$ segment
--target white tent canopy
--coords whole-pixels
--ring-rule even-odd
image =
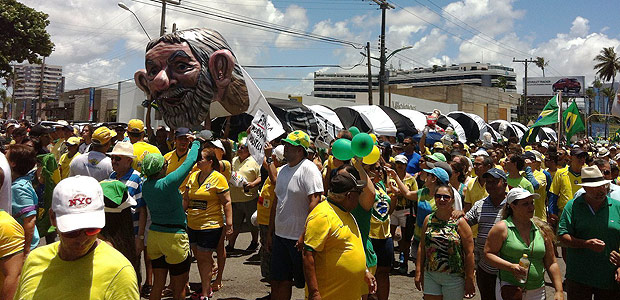
[[[342,129],[344,127],[336,113],[334,111],[327,107],[322,105],[311,105],[305,106],[314,112],[314,113],[319,115],[324,118],[324,119],[338,128],[338,130]]]
[[[396,111],[406,117],[410,119],[414,124],[416,128],[419,132],[422,132],[427,123],[426,122],[426,115],[421,112],[415,110],[405,109],[397,109]]]
[[[372,127],[373,132],[378,135],[392,136],[396,136],[397,129],[390,117],[379,107],[374,105],[360,105],[358,106],[351,106],[350,108],[360,113]]]
[[[505,120],[496,120],[491,122],[487,125],[489,126],[495,130],[501,135],[505,137],[506,139],[511,137],[514,136],[518,138],[520,140],[523,135],[523,132],[519,129],[509,122]]]

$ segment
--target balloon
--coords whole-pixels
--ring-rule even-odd
[[[351,148],[351,142],[350,140],[341,138],[341,139],[336,140],[332,146],[332,152],[333,156],[339,160],[345,161],[350,159],[353,158],[354,154]]]
[[[355,126],[353,126],[349,128],[349,130],[353,137],[360,133],[360,130]]]
[[[375,134],[373,133],[368,134],[370,135],[373,141],[373,144],[377,144],[377,138]]]
[[[372,151],[368,155],[363,158],[363,163],[366,164],[372,164],[376,163],[379,159],[381,154],[379,149],[377,146],[373,146]]]
[[[371,153],[374,144],[372,138],[369,134],[365,133],[360,133],[354,136],[351,143],[351,148],[356,157],[364,157]]]

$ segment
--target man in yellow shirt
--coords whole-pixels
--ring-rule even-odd
[[[366,267],[366,260],[360,232],[357,224],[350,212],[358,205],[360,194],[366,182],[357,179],[351,174],[346,175],[338,174],[331,179],[330,190],[326,201],[319,203],[308,215],[305,226],[303,263],[309,299],[316,299],[317,296],[325,300],[357,300],[367,291],[374,293],[376,289],[376,280]]]
[[[575,194],[581,187],[581,169],[585,164],[588,154],[580,148],[573,148],[570,153],[570,165],[563,169],[558,169],[553,179],[549,192],[549,201],[548,206],[550,223],[555,224],[561,215],[564,208],[568,201],[572,200]]]
[[[86,176],[75,176],[62,180],[54,189],[50,212],[50,220],[59,232],[59,241],[33,250],[25,261],[15,298],[20,300],[47,299],[139,299],[138,285],[135,271],[125,256],[106,243],[98,239],[98,234],[105,225],[104,199],[101,186],[94,178]]]
[[[23,227],[8,213],[0,208],[0,299],[12,299],[16,291],[23,264],[24,256],[23,252],[25,240]]]
[[[70,164],[74,158],[78,157],[81,154],[78,152],[80,143],[80,138],[76,137],[69,137],[65,142],[68,152],[61,155],[59,162],[60,175],[62,179],[69,177],[70,168]]]
[[[147,154],[154,153],[161,154],[158,148],[145,142],[144,140],[145,132],[145,127],[143,121],[138,119],[131,119],[128,123],[127,133],[130,141],[133,145],[134,153],[135,156],[132,167],[139,172],[142,172],[142,161]]]
[[[225,250],[233,252],[238,234],[244,232],[250,232],[252,236],[252,240],[246,251],[255,251],[258,247],[258,229],[251,224],[251,216],[257,210],[258,194],[258,186],[261,181],[260,166],[250,154],[246,143],[247,139],[245,137],[239,144],[239,148],[237,152],[237,156],[233,158],[232,163],[233,178],[231,180],[239,185],[231,184],[230,189],[233,212],[233,233],[229,238],[229,242]]]
[[[547,177],[543,172],[541,168],[542,158],[542,154],[536,150],[530,150],[532,151],[527,151],[524,155],[526,166],[529,166],[532,170],[533,175],[539,184],[538,188],[533,191],[541,197],[534,199],[535,212],[534,215],[544,221],[548,220],[547,219],[546,203],[547,195]]]
[[[463,207],[465,213],[470,210],[472,206],[476,201],[482,200],[488,196],[488,194],[484,186],[485,180],[482,176],[478,176],[468,181]],[[494,163],[492,158],[487,155],[479,155],[475,157],[473,163],[473,169],[476,174],[485,174],[489,170],[494,167]]]

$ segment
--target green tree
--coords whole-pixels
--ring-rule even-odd
[[[15,0],[0,0],[0,78],[9,78],[12,71],[10,64],[12,62],[22,62],[27,59],[29,63],[41,63],[40,57],[45,57],[51,54],[54,46],[46,29],[49,24],[48,15],[42,12],[39,12]]]
[[[591,108],[592,108],[592,102],[596,96],[596,94],[593,88],[591,87],[590,87],[586,89],[585,94],[585,95],[588,100],[588,107]],[[590,109],[590,111],[592,110],[594,109]]]
[[[608,91],[603,90],[603,95],[607,96],[610,95],[608,98],[608,107],[607,112],[610,113],[614,100],[615,92],[614,85],[616,73],[620,70],[620,59],[614,49],[614,47],[607,47],[602,49],[598,55],[594,59],[595,62],[597,62],[594,66],[594,70],[596,70],[596,73],[602,80],[609,81],[611,80],[611,86]],[[610,123],[608,116],[606,124]],[[607,91],[610,94],[605,95]],[[607,136],[607,130],[606,133]]]
[[[537,66],[542,70],[543,76],[544,78],[545,76],[545,69],[549,64],[549,62],[544,59],[546,58],[542,57],[537,57],[535,62],[536,66]]]
[[[3,108],[2,113],[3,111],[3,118],[7,119],[11,117],[7,117],[8,109],[8,105],[11,101],[12,100],[11,96],[8,95],[7,90],[3,89],[0,89],[0,101],[2,102]]]
[[[499,76],[498,78],[497,87],[502,88],[504,92],[505,92],[507,85],[507,79],[503,76]]]
[[[592,84],[594,88],[600,89],[602,87],[602,83],[598,77],[596,77]]]

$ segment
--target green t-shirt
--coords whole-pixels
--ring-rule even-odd
[[[544,239],[539,229],[532,223],[530,234],[530,242],[529,246],[525,244],[513,221],[511,216],[504,220],[508,228],[507,236],[500,250],[500,257],[512,263],[518,264],[524,253],[527,254],[530,262],[530,266],[525,286],[526,290],[532,290],[540,288],[544,285],[544,258],[546,250]],[[500,270],[500,279],[513,285],[522,286],[511,272]]]
[[[574,237],[585,240],[596,238],[605,242],[605,249],[600,253],[584,248],[567,248],[566,269],[566,278],[593,287],[607,290],[612,289],[617,290],[618,286],[614,279],[616,267],[609,260],[609,256],[612,250],[618,251],[620,247],[620,201],[607,196],[605,201],[596,213],[586,201],[583,194],[577,198],[567,203],[561,215],[558,230],[558,235],[569,234]]]
[[[507,177],[507,182],[509,186],[509,188],[520,187],[524,189],[529,191],[530,193],[534,193],[534,190],[532,185],[525,177],[521,176],[517,178],[513,178]]]
[[[148,179],[143,183],[142,194],[151,216],[152,223],[149,229],[160,232],[177,233],[185,232],[187,222],[186,214],[183,208],[182,201],[182,197],[178,189],[191,170],[196,161],[198,152],[200,145],[200,141],[194,141],[188,154],[187,157],[181,166],[171,173],[162,178],[156,180],[152,179]]]
[[[356,208],[350,212],[355,219],[359,228],[366,257],[366,265],[368,268],[373,267],[377,265],[377,257],[375,252],[371,241],[369,237],[370,227],[370,221],[372,214],[372,209],[367,211],[360,205],[358,204]]]

